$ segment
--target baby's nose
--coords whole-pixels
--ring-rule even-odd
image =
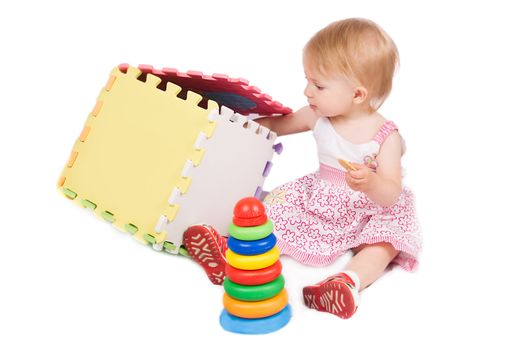
[[[310,90],[308,85],[304,90],[304,95],[309,98],[313,97],[312,96],[312,93],[311,88]]]

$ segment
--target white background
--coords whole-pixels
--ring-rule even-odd
[[[524,348],[524,275],[525,213],[524,158],[525,34],[524,11],[505,1],[462,3],[438,1],[433,4],[362,1],[173,1],[78,3],[64,1],[4,2],[0,6],[1,93],[0,158],[1,239],[0,244],[0,349],[46,348],[51,349],[172,349],[197,345],[236,349],[265,349],[281,347],[284,341],[307,348],[403,348],[408,349],[477,347]],[[310,36],[328,23],[347,17],[367,17],[381,24],[397,43],[402,60],[392,95],[380,111],[398,124],[409,146],[403,162],[407,170],[406,184],[414,190],[426,241],[419,271],[412,275],[396,268],[363,293],[361,305],[356,315],[347,321],[303,307],[300,288],[340,269],[347,257],[324,269],[306,268],[284,257],[284,271],[294,315],[289,325],[278,332],[264,336],[243,336],[225,332],[218,323],[223,289],[211,285],[199,267],[188,259],[155,252],[70,203],[56,192],[55,185],[73,144],[112,67],[124,62],[224,74],[245,78],[294,110],[304,105],[301,49]],[[268,189],[316,169],[317,161],[312,136],[308,133],[280,138],[286,149],[276,160],[266,185]]]

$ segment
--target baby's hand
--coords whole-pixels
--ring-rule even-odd
[[[355,163],[351,163],[352,167],[349,167],[345,178],[347,183],[352,190],[356,191],[360,191],[365,193],[371,189],[375,174],[372,169],[365,165]]]

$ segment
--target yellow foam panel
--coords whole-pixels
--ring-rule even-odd
[[[113,214],[113,224],[123,231],[128,223],[138,228],[134,236],[143,241],[144,234],[156,235],[154,229],[161,214],[173,220],[178,208],[169,206],[168,198],[176,186],[183,194],[191,184],[191,178],[183,178],[181,172],[187,160],[191,160],[197,167],[203,151],[194,150],[194,143],[201,131],[211,136],[216,123],[207,120],[211,110],[218,108],[216,102],[210,101],[206,109],[196,106],[201,99],[199,95],[189,92],[186,100],[176,96],[182,88],[168,82],[165,92],[157,87],[161,79],[148,73],[145,83],[138,79],[142,72],[130,66],[125,73],[117,68],[113,69],[107,84],[102,90],[74,146],[69,159],[61,175],[59,187],[76,193],[75,202],[81,204],[82,200],[88,200],[96,205],[95,212],[100,216],[104,211]]]

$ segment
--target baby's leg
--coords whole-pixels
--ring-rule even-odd
[[[354,255],[349,263],[346,265],[345,270],[349,270],[354,272],[358,275],[360,282],[360,291],[369,286],[381,276],[391,261],[398,255],[399,251],[394,248],[390,243],[383,243],[371,244],[365,244],[353,249]]]
[[[378,279],[389,264],[399,253],[393,246],[387,243],[379,243],[377,244],[365,245],[365,244],[353,249],[355,255],[342,273],[331,276],[324,280],[314,285],[304,287],[303,290],[304,301],[307,307],[320,311],[332,313],[342,318],[349,318],[356,312],[359,302],[359,296],[358,292],[364,289]]]

